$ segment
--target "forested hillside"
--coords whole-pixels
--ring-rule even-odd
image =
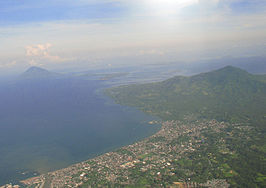
[[[204,143],[208,143],[207,147],[200,147],[193,152],[183,156],[182,160],[191,161],[192,165],[183,165],[182,168],[188,170],[194,168],[201,170],[193,170],[195,181],[198,182],[209,180],[213,178],[218,179],[225,179],[233,187],[266,187],[266,148],[265,130],[266,126],[266,75],[252,75],[245,71],[234,67],[228,66],[218,70],[189,77],[178,76],[162,82],[138,85],[121,86],[115,88],[111,88],[106,91],[108,95],[115,99],[117,103],[136,107],[148,113],[159,116],[164,120],[181,120],[188,116],[195,118],[195,122],[204,119],[215,119],[221,122],[225,122],[230,123],[228,127],[218,133],[212,131],[211,129],[204,132]],[[183,177],[192,177],[189,173]]]
[[[208,118],[213,118],[221,121],[240,122],[256,122],[260,127],[266,119],[266,77],[263,75],[253,75],[243,70],[229,66],[225,67],[225,68],[214,71],[208,73],[204,73],[190,77],[186,77],[178,76],[162,82],[139,85],[121,86],[117,88],[112,88],[107,90],[108,94],[114,98],[118,103],[137,107],[146,112],[159,116],[164,119],[178,119],[185,115],[193,113],[199,117]]]

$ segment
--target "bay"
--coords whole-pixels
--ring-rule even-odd
[[[66,167],[70,165],[132,143],[149,136],[159,130],[160,125],[149,125],[148,122],[155,119],[135,109],[115,104],[112,100],[102,94],[103,88],[106,87],[103,81],[95,80],[91,80],[84,78],[62,78],[58,79],[20,80],[0,85],[0,184],[11,183],[16,183],[20,180],[39,174]]]

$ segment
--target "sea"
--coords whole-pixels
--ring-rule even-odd
[[[109,87],[104,80],[90,79],[86,77],[66,77],[62,78],[20,79],[5,82],[0,84],[0,185],[8,183],[17,184],[21,180],[44,173],[66,167],[72,164],[80,162],[104,153],[135,142],[150,136],[155,133],[160,129],[160,125],[151,125],[147,122],[154,120],[158,120],[158,118],[145,114],[134,108],[119,105],[115,104],[113,100],[104,94],[104,88]]]

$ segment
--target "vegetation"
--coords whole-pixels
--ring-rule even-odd
[[[256,122],[258,126],[262,126],[266,119],[266,77],[252,75],[240,69],[229,66],[219,70],[190,77],[186,77],[178,76],[162,82],[156,83],[137,85],[122,86],[108,89],[107,94],[114,98],[119,103],[124,105],[135,106],[146,112],[156,115],[166,120],[173,119],[179,119],[184,116],[192,113],[198,115],[198,117],[216,119],[222,121],[241,122],[245,121],[251,123]]]
[[[196,116],[196,119],[215,119],[219,121],[225,121],[235,125],[228,127],[220,133],[216,133],[209,130],[203,132],[206,144],[202,147],[194,152],[187,155],[177,162],[176,174],[185,179],[189,176],[184,171],[178,169],[187,169],[193,172],[189,177],[196,182],[204,182],[214,178],[225,179],[234,187],[266,187],[266,140],[265,136],[266,126],[266,75],[254,75],[234,67],[228,66],[219,70],[190,77],[186,77],[178,76],[162,82],[138,85],[123,86],[107,89],[107,94],[123,105],[127,105],[136,107],[148,113],[159,116],[164,120],[182,120],[184,116],[192,114]],[[174,145],[188,140],[187,135],[183,135],[178,140],[174,140],[169,144]]]

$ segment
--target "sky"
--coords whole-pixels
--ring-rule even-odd
[[[0,0],[0,73],[19,72],[31,66],[38,66],[50,69],[81,71],[96,68],[103,68],[125,66],[143,66],[147,64],[162,64],[170,62],[195,62],[200,60],[225,57],[266,56],[266,0],[73,0]]]

